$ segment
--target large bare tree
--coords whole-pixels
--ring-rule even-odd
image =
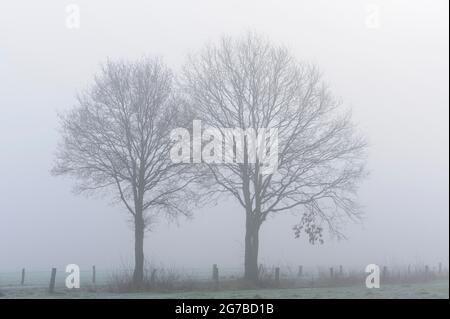
[[[172,90],[173,75],[159,59],[144,58],[135,62],[120,61],[114,62],[109,61],[103,65],[100,73],[89,88],[78,96],[77,105],[68,112],[60,116],[62,140],[58,148],[56,163],[52,172],[57,175],[69,175],[75,177],[79,182],[76,189],[81,192],[103,191],[122,202],[134,223],[135,245],[135,267],[133,277],[134,284],[138,286],[142,284],[144,272],[144,232],[161,213],[175,216],[179,214],[189,215],[188,204],[195,197],[186,187],[194,177],[185,174],[186,165],[172,163],[169,155],[172,144],[170,137],[170,130],[183,124],[183,112]]]
[[[352,125],[350,114],[341,105],[321,79],[321,74],[315,66],[298,62],[285,47],[274,45],[264,38],[249,32],[247,35],[236,39],[225,37],[217,44],[210,44],[197,54],[190,57],[184,69],[183,80],[184,91],[198,118],[209,127],[221,130],[228,128],[254,129],[273,128],[278,130],[278,157],[277,170],[271,174],[263,174],[264,163],[259,160],[253,162],[249,160],[250,146],[246,138],[244,145],[244,161],[220,164],[205,164],[216,187],[210,182],[206,182],[209,191],[228,192],[244,207],[246,221],[245,244],[245,278],[256,283],[258,278],[259,229],[268,216],[286,212],[298,212],[300,222],[294,227],[296,236],[303,232],[307,234],[311,243],[322,242],[322,231],[326,225],[334,235],[343,236],[340,225],[347,219],[359,219],[360,213],[354,197],[358,182],[365,176],[364,165],[365,142]]]

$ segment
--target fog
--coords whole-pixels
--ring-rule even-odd
[[[109,268],[133,263],[133,233],[124,206],[111,204],[110,198],[77,196],[72,193],[73,179],[50,176],[59,137],[57,113],[74,106],[76,93],[91,83],[100,63],[109,58],[137,58],[144,55],[159,56],[176,72],[180,69],[189,53],[194,53],[210,41],[215,41],[222,35],[237,35],[253,30],[290,47],[298,59],[318,64],[334,93],[353,109],[354,120],[369,139],[368,167],[371,176],[360,187],[359,201],[364,207],[364,221],[360,224],[348,223],[345,228],[346,240],[338,241],[326,235],[324,244],[311,246],[305,236],[295,240],[292,228],[299,218],[289,214],[271,217],[261,228],[260,262],[271,265],[321,265],[340,264],[356,267],[369,264],[448,263],[449,254],[448,61],[448,1],[233,1],[17,1],[0,3],[0,270],[16,270],[23,266],[36,269],[72,263]],[[181,218],[175,223],[162,220],[146,235],[145,252],[147,260],[155,264],[207,268],[214,263],[228,267],[242,267],[244,252],[244,211],[235,201],[230,200],[196,210],[192,219]],[[80,29],[66,28],[66,4],[80,5]],[[370,18],[378,9],[378,20],[373,25]]]

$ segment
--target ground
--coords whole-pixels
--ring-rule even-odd
[[[151,293],[147,292],[139,293],[120,293],[91,292],[80,290],[66,290],[60,289],[56,293],[49,295],[44,288],[2,288],[3,297],[0,298],[90,298],[127,298],[140,299],[144,298],[155,299],[165,298],[169,299],[212,298],[275,298],[296,299],[347,298],[351,299],[356,298],[370,299],[377,298],[399,298],[416,299],[433,298],[449,299],[449,280],[439,280],[425,283],[403,284],[395,284],[385,285],[378,289],[368,289],[363,286],[333,287],[327,288],[313,288],[279,289],[241,290],[219,291],[211,291],[172,293]]]

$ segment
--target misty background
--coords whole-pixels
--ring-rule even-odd
[[[59,139],[57,112],[71,107],[75,101],[75,94],[91,83],[100,63],[109,58],[137,58],[143,55],[160,56],[176,73],[183,64],[187,54],[197,52],[207,41],[215,41],[222,35],[238,35],[248,30],[253,30],[290,47],[298,59],[315,63],[320,67],[333,92],[354,109],[354,120],[370,142],[368,165],[371,175],[362,185],[359,194],[365,213],[363,224],[348,224],[345,230],[348,240],[338,241],[327,237],[324,245],[311,246],[305,236],[295,240],[292,227],[299,219],[286,213],[275,217],[261,227],[260,262],[269,265],[323,265],[338,264],[363,268],[366,264],[449,263],[449,187],[448,1],[238,1],[24,1],[0,2],[0,270],[16,270],[23,266],[33,269],[76,263],[83,268],[94,264],[105,269],[133,262],[133,233],[122,205],[111,206],[109,198],[88,198],[71,193],[74,180],[52,177],[49,172],[53,164],[56,145]],[[227,267],[241,267],[244,253],[244,211],[234,200],[198,210],[191,220],[180,218],[176,224],[162,219],[146,237],[145,250],[147,260],[157,265],[209,268],[214,263]],[[66,28],[66,5],[74,3],[80,7],[80,29]],[[371,24],[374,9],[378,15],[378,24]]]

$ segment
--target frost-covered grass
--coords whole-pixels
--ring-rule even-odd
[[[197,298],[270,298],[303,299],[335,298],[339,299],[346,298],[361,298],[365,299],[380,298],[409,298],[413,299],[418,298],[449,298],[449,281],[447,279],[433,281],[422,283],[400,284],[391,284],[383,285],[378,289],[366,289],[363,283],[359,285],[324,288],[269,289],[247,290],[205,291],[198,291],[174,293],[158,293],[154,292],[130,293],[111,293],[100,291],[58,289],[54,294],[48,294],[44,288],[21,287],[2,288],[3,298],[103,298],[107,299],[126,298],[140,299],[144,298],[153,299],[159,299],[163,298],[172,299]]]

